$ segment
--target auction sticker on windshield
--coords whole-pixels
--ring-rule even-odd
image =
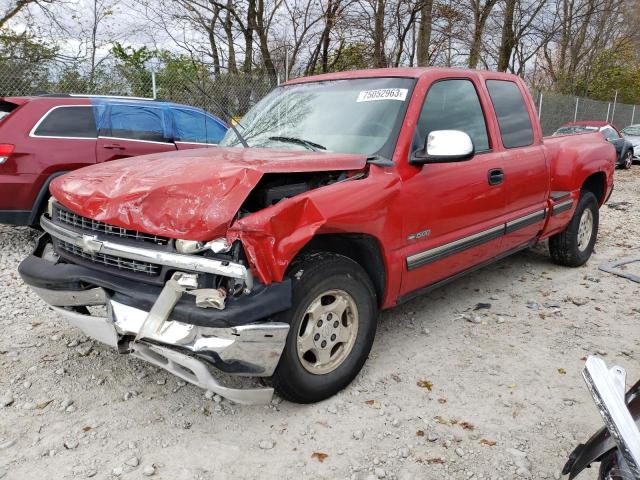
[[[364,91],[360,91],[356,102],[362,102],[382,100],[394,100],[405,101],[409,89],[401,88],[386,88],[384,89],[368,90]]]

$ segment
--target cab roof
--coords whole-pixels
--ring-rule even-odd
[[[284,85],[330,80],[338,80],[364,78],[391,77],[410,78],[419,78],[425,75],[445,73],[454,76],[458,76],[471,73],[484,77],[509,79],[513,80],[515,75],[507,73],[489,71],[485,70],[474,70],[462,68],[426,67],[400,67],[396,68],[388,68],[366,69],[354,70],[321,74],[307,77],[302,77],[290,80]]]

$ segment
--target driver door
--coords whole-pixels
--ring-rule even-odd
[[[414,175],[404,181],[402,191],[404,205],[411,205],[405,213],[403,222],[405,270],[400,295],[407,295],[475,266],[499,254],[504,223],[500,217],[504,214],[506,197],[503,181],[503,154],[493,150],[487,126],[486,107],[477,92],[483,87],[474,79],[444,78],[433,83],[426,94],[415,132],[412,150],[421,148],[429,132],[436,130],[458,130],[467,133],[473,141],[476,153],[470,160],[453,163],[435,163],[415,167]]]

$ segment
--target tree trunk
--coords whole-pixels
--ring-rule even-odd
[[[265,9],[264,0],[257,0],[257,7],[255,16],[256,24],[256,31],[258,35],[260,51],[265,68],[273,86],[277,85],[277,73],[271,55],[268,42],[268,33],[264,21],[264,11]]]
[[[374,53],[373,55],[374,67],[383,68],[387,66],[384,50],[384,24],[385,0],[376,0],[376,6],[374,14],[374,33],[373,37],[374,45]]]
[[[228,72],[234,74],[238,74],[235,51],[233,35],[231,14],[229,10],[232,8],[232,0],[227,0],[227,11],[224,23],[224,29],[227,40],[228,50]]]
[[[247,25],[244,31],[245,43],[245,55],[243,67],[243,73],[251,73],[252,69],[253,55],[253,37],[255,26],[255,15],[256,17],[255,6],[256,0],[248,0],[247,11]]]
[[[425,1],[420,11],[420,22],[417,43],[417,66],[421,67],[425,67],[429,65],[430,58],[429,57],[429,45],[431,40],[432,26],[433,0],[425,0]]]
[[[506,0],[504,17],[501,38],[501,42],[499,48],[498,67],[497,65],[498,71],[507,71],[515,44],[515,34],[513,27],[515,8],[517,0]]]
[[[486,0],[484,5],[481,4],[481,0],[472,0],[472,5],[474,13],[474,28],[469,55],[468,67],[473,69],[477,68],[480,57],[482,38],[486,22],[497,0]]]

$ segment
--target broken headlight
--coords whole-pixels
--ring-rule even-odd
[[[186,240],[180,239],[175,242],[176,249],[179,253],[188,254],[194,254],[203,252],[209,250],[215,253],[227,253],[231,248],[231,246],[223,236],[222,238],[215,239],[208,242],[204,242],[191,240]]]

